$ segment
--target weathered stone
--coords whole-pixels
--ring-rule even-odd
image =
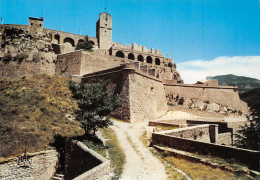
[[[207,111],[213,111],[218,112],[219,110],[219,105],[215,103],[210,103],[212,104],[207,104]]]

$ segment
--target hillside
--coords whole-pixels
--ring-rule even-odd
[[[217,79],[219,83],[219,85],[234,85],[238,86],[239,90],[239,93],[243,93],[253,89],[256,88],[260,88],[260,80],[248,77],[242,76],[238,76],[231,74],[227,74],[229,75],[210,76],[207,76],[206,80],[211,79]]]
[[[49,148],[49,143],[52,142],[55,135],[70,136],[82,135],[83,131],[80,127],[79,121],[71,120],[65,117],[65,114],[72,114],[77,108],[77,104],[75,100],[71,98],[72,96],[69,86],[68,79],[60,78],[62,77],[42,75],[43,76],[36,76],[30,79],[14,80],[0,80],[0,158],[16,155],[24,151],[25,147],[30,152],[42,150]]]

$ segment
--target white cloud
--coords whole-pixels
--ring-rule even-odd
[[[182,63],[177,64],[177,69],[179,72],[185,83],[194,83],[198,80],[205,80],[207,75],[208,76],[212,76],[221,75],[232,74],[240,76],[245,76],[260,79],[260,56],[240,56],[228,57],[222,56],[224,57],[218,57],[214,59],[209,61],[203,60],[195,60],[189,61]]]

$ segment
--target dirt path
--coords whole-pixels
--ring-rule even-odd
[[[112,126],[113,130],[115,131],[119,141],[120,145],[123,149],[125,153],[126,157],[126,162],[124,166],[124,170],[121,179],[126,180],[139,180],[137,179],[144,180],[166,180],[167,178],[164,165],[150,152],[148,148],[143,145],[139,138],[145,130],[146,123],[131,124],[115,121],[114,122],[114,126]]]

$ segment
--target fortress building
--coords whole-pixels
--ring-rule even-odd
[[[112,40],[112,16],[106,12],[99,14],[99,18],[96,24],[96,37],[88,37],[93,46],[93,51],[74,50],[79,41],[84,41],[85,36],[49,29],[43,28],[44,18],[35,18],[29,17],[29,25],[22,25],[6,24],[0,25],[0,77],[8,79],[29,77],[35,74],[42,74],[59,75],[71,78],[76,81],[86,82],[90,79],[95,78],[100,78],[109,79],[112,83],[108,86],[112,92],[119,95],[124,105],[112,114],[118,118],[127,121],[134,122],[155,119],[165,114],[170,108],[167,104],[179,105],[189,108],[209,111],[218,113],[244,115],[248,110],[247,104],[239,99],[237,87],[231,86],[218,86],[217,82],[213,81],[197,84],[184,84],[177,70],[173,60],[162,55],[161,51],[157,49],[148,49],[144,46],[139,46],[133,42],[132,45],[123,45]]]

